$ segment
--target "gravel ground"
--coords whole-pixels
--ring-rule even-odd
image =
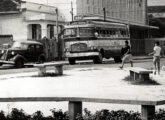
[[[36,96],[41,97],[61,97],[59,96],[66,97],[66,96],[75,97],[110,98],[122,99],[147,100],[165,100],[165,72],[161,70],[161,75],[151,75],[151,79],[152,78],[157,81],[161,85],[133,85],[123,80],[129,73],[127,69],[121,70],[117,68],[120,64],[113,64],[113,62],[107,62],[101,65],[88,64],[84,64],[72,66],[65,66],[64,75],[56,77],[34,77],[37,75],[36,68],[29,68],[28,72],[13,74],[12,73],[3,75],[0,76],[0,97],[32,97]],[[26,103],[1,103],[1,108],[7,112],[9,112],[13,107],[22,108],[28,113],[32,113],[38,110],[42,110],[46,116],[50,114],[49,110],[53,108],[67,110],[67,102],[54,102],[50,103],[46,102],[43,103],[39,102],[37,103],[30,102]],[[121,109],[139,111],[140,107],[139,106],[129,105],[100,104],[90,103],[84,103],[83,106],[88,108],[89,110],[94,111],[99,110],[104,108],[111,109]],[[152,69],[152,60],[141,60],[139,61],[135,61],[135,66],[138,66],[150,69]],[[162,59],[162,66],[164,63],[164,59]],[[126,68],[130,66],[129,64],[126,64]],[[164,106],[160,106],[161,108],[165,108]],[[25,69],[21,69],[24,71]]]

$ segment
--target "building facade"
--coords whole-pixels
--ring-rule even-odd
[[[159,6],[148,6],[148,12],[149,24],[155,26],[159,27],[159,29],[155,30],[151,30],[150,33],[150,35],[148,39],[146,39],[146,53],[148,53],[152,51],[153,51],[154,42],[157,41],[161,42],[160,43],[160,45],[162,49],[163,54],[165,55],[165,6],[163,5]],[[147,46],[151,46],[152,47],[147,47]]]
[[[0,35],[8,35],[8,34],[13,36],[13,40],[15,41],[30,40],[39,40],[44,37],[51,38],[56,37],[57,32],[59,30],[60,32],[60,26],[62,26],[63,25],[65,21],[63,16],[60,13],[56,7],[33,3],[29,2],[12,0],[2,0],[0,3]],[[59,26],[57,31],[57,24]],[[58,21],[58,22],[55,21],[59,20]],[[2,7],[5,6],[7,7]],[[57,14],[58,11],[58,16]]]
[[[124,23],[140,25],[146,25],[147,19],[146,20],[147,10],[147,0],[77,0],[77,15],[92,16],[104,17],[108,20],[113,20]]]

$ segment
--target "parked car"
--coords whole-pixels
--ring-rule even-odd
[[[10,48],[1,50],[0,57],[0,65],[7,64],[11,64],[15,65],[15,67],[19,68],[23,67],[25,63],[32,62],[36,63],[37,62],[42,63],[40,62],[44,62],[46,61],[46,57],[44,52],[44,48],[42,43],[35,41],[25,41],[21,42],[15,41]]]

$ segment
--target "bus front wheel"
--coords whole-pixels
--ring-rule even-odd
[[[115,57],[114,58],[115,63],[118,63],[122,62],[121,57],[119,56]]]
[[[101,64],[103,59],[102,54],[100,52],[99,56],[98,56],[93,59],[93,63],[96,64]]]
[[[71,58],[69,59],[67,60],[69,60],[69,64],[72,65],[74,65],[76,61],[75,59]]]
[[[0,66],[4,65],[2,64],[4,63],[0,63]]]

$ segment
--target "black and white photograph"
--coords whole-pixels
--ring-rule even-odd
[[[0,0],[0,120],[165,120],[165,0]]]

